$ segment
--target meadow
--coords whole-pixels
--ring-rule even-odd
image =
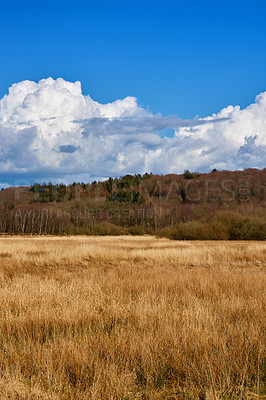
[[[25,400],[52,399],[133,400],[137,399],[172,400],[265,399],[265,288],[266,242],[236,241],[176,241],[148,236],[86,237],[37,237],[1,236],[0,241],[0,398]]]

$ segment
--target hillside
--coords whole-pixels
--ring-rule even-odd
[[[265,230],[265,208],[266,170],[249,169],[242,171],[216,171],[206,174],[196,174],[186,171],[181,175],[170,174],[162,176],[149,174],[139,175],[129,175],[116,179],[110,178],[104,182],[76,183],[69,185],[35,184],[31,187],[20,187],[4,189],[0,193],[0,233],[5,234],[123,234],[153,234],[179,239],[251,239],[262,240],[266,238]]]

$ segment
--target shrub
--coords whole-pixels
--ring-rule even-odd
[[[184,178],[187,179],[194,179],[194,175],[195,174],[191,173],[188,169],[184,171]]]
[[[127,228],[127,233],[131,235],[141,235],[145,234],[145,231],[142,226],[136,225],[132,226]]]
[[[170,239],[179,240],[205,240],[210,239],[209,227],[208,224],[197,221],[189,221],[187,222],[181,223],[172,229],[172,231],[169,236]]]
[[[223,230],[226,232],[229,240],[266,240],[266,222],[265,218],[260,218],[255,216],[249,215],[244,215],[234,212],[226,211],[228,212],[220,212],[216,214],[211,223],[215,226],[217,223],[220,226],[224,226]]]
[[[104,222],[99,222],[99,223],[91,227],[90,228],[92,232],[92,233],[89,234],[98,235],[112,235],[114,236],[121,235],[125,234],[125,229],[122,227],[118,225],[116,225],[106,221],[102,221]]]

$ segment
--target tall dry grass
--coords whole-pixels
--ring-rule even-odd
[[[178,242],[148,237],[73,237],[0,238],[0,399],[115,399],[119,400],[142,399],[265,399],[264,373],[265,347],[265,271],[266,245],[260,242]]]

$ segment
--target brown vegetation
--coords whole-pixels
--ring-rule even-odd
[[[264,399],[266,394],[265,383],[265,318],[265,244],[261,242],[181,242],[149,237],[122,237],[2,237],[0,241],[0,387],[1,399],[85,399],[105,400],[166,399],[207,399]]]
[[[172,174],[163,176],[147,174],[141,175],[127,175],[118,179],[109,178],[106,182],[76,183],[69,185],[36,184],[31,187],[10,188],[0,192],[0,233],[15,234],[89,235],[154,234],[171,238],[193,240],[266,240],[265,202],[266,170],[249,169],[242,171],[215,171],[208,174],[193,174],[188,171],[181,175]]]

